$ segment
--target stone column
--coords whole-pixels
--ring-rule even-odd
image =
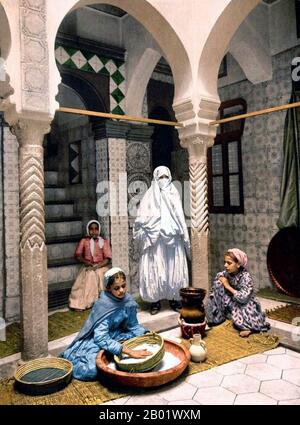
[[[126,136],[130,124],[118,122],[108,121],[94,128],[95,134],[97,158],[96,163],[96,176],[97,184],[103,182],[107,181],[108,196],[103,196],[104,192],[100,190],[100,197],[97,202],[97,212],[106,229],[110,226],[110,239],[112,250],[112,260],[113,266],[120,266],[129,277],[129,260],[128,249],[129,249],[128,236],[127,188],[126,155]],[[99,212],[103,205],[108,199],[109,205],[109,224],[106,216],[102,218]]]
[[[194,100],[188,98],[183,101],[173,105],[178,121],[184,123],[183,127],[178,129],[181,145],[188,150],[189,156],[190,196],[191,222],[191,243],[192,265],[192,286],[199,287],[208,290],[210,285],[209,278],[209,219],[207,190],[208,186],[207,177],[207,149],[214,144],[214,140],[216,132],[215,126],[210,126],[208,123],[216,118],[218,108],[220,103],[219,99],[213,97],[201,96],[197,94]],[[195,110],[196,103],[198,105]]]
[[[209,255],[209,220],[207,190],[207,148],[213,144],[213,138],[202,136],[186,140],[186,146],[189,153],[190,192],[191,226],[191,239],[192,261],[192,282],[194,287],[200,287],[208,290],[209,286],[209,279],[208,281],[209,271],[208,263]]]
[[[21,303],[21,323],[23,339],[22,344],[22,360],[28,360],[48,355],[48,290],[47,267],[47,252],[45,242],[45,222],[44,189],[43,142],[44,135],[49,129],[48,123],[21,119],[13,126],[13,130],[19,141],[19,168],[20,190],[20,235]]]

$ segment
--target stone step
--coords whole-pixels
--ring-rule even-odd
[[[63,218],[57,217],[52,217],[46,220],[46,223],[53,223],[66,222],[70,222],[81,221],[82,219],[82,217],[80,216],[70,215],[72,216],[67,216],[62,219]]]
[[[73,284],[75,282],[72,280],[68,281],[51,284],[48,285],[48,309],[49,311],[54,310],[65,308],[68,306],[69,295]]]
[[[73,216],[74,212],[74,204],[72,203],[58,203],[56,204],[46,204],[45,207],[45,211],[46,221],[48,221],[53,218],[65,218],[69,216]]]
[[[48,237],[46,238],[46,242],[47,246],[51,245],[52,244],[65,243],[69,243],[74,242],[78,243],[81,238],[83,237],[82,234],[79,234],[75,235],[70,235],[59,237],[56,236],[52,237]]]
[[[51,264],[48,263],[48,284],[56,284],[54,283],[60,284],[61,282],[70,281],[74,281],[76,278],[79,272],[81,265],[77,262],[73,264],[66,264],[68,259],[64,259],[59,262],[63,264],[61,265],[56,265],[55,267],[55,263],[51,261]],[[75,262],[75,258],[73,261]]]
[[[45,171],[45,185],[58,185],[58,172],[56,171]]]
[[[78,243],[79,242],[68,242],[64,243],[59,243],[51,244],[47,245],[47,250],[48,262],[52,260],[57,260],[69,258],[73,257],[75,252],[76,247]]]
[[[64,266],[70,265],[79,264],[75,258],[73,257],[75,256],[72,256],[61,259],[54,259],[48,260],[48,268]]]
[[[45,187],[45,203],[47,203],[49,201],[65,201],[66,199],[66,188],[60,187]]]
[[[49,236],[49,238],[53,238],[55,237],[59,238],[64,237],[75,235],[82,234],[82,222],[81,220],[78,220],[74,221],[63,221],[46,223],[46,240]]]

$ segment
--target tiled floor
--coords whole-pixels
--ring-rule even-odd
[[[114,400],[104,404],[109,405],[207,405],[262,405],[293,404],[300,405],[300,353],[281,347],[260,354],[257,354],[194,374],[166,386],[161,390],[155,389],[139,394]],[[179,328],[162,333],[165,337],[172,338],[179,336]]]
[[[194,374],[170,384],[161,389],[157,388],[143,393],[121,398],[104,404],[107,405],[260,405],[284,405],[293,404],[300,405],[300,353],[281,347],[259,354],[254,355]],[[280,302],[264,299],[259,299],[264,310],[278,307],[285,304]],[[160,334],[168,338],[175,338],[180,336],[180,330],[176,328]],[[142,312],[139,320],[145,321],[149,318],[146,312]],[[162,311],[162,315],[167,314]]]
[[[106,403],[106,405],[220,405],[254,405],[259,404],[268,405],[285,404],[283,405],[293,404],[300,405],[300,353],[283,347],[279,347],[273,350],[243,358],[184,378],[179,378],[174,382],[163,387],[141,392]],[[162,329],[168,329],[170,323],[176,325],[178,315],[171,311],[167,305],[157,316],[151,316],[148,311],[142,311],[137,314],[140,322],[148,325],[151,330]],[[74,339],[74,334],[49,343],[49,350],[55,355],[60,352]],[[21,354],[19,353],[4,359],[0,359],[0,363],[7,373],[9,367],[12,371]],[[290,326],[281,322],[272,321],[276,334],[279,329],[286,335],[291,333]],[[263,309],[271,309],[285,304],[265,299],[260,299]],[[162,333],[166,338],[177,338],[181,335],[178,327]],[[300,351],[300,341],[297,343]]]

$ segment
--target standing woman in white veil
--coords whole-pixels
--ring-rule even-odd
[[[150,187],[145,194],[140,204],[135,222],[133,237],[137,242],[140,256],[139,271],[139,284],[140,294],[143,300],[151,303],[151,314],[157,314],[160,309],[160,300],[165,299],[169,300],[171,308],[177,310],[180,306],[180,289],[188,286],[189,281],[186,255],[190,256],[190,242],[179,193],[176,188],[171,182],[172,178],[169,168],[161,166],[155,169],[153,173],[154,178]]]

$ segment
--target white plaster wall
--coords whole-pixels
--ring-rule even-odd
[[[260,4],[253,10],[241,25],[228,46],[228,53],[234,53],[236,47],[240,46],[241,51],[239,56],[232,57],[228,55],[227,67],[228,75],[218,80],[218,87],[222,87],[226,85],[241,81],[246,78],[244,70],[247,71],[248,77],[252,77],[252,82],[256,84],[263,81],[272,80],[272,75],[268,74],[272,56],[291,48],[299,44],[296,33],[295,7],[294,0],[280,0],[270,5]],[[248,54],[243,47],[245,39],[249,45],[249,33],[252,33],[253,41],[253,47],[252,54]],[[263,70],[264,62],[266,67],[264,72]],[[260,60],[260,66],[257,65]]]
[[[21,66],[20,33],[19,24],[20,20],[19,11],[19,6],[17,1],[9,0],[1,0],[1,4],[5,12],[7,20],[9,27],[9,29],[6,28],[8,32],[5,36],[10,38],[9,43],[6,48],[7,53],[9,49],[9,54],[6,61],[6,72],[9,76],[11,84],[14,90],[14,94],[10,97],[10,101],[16,105],[16,109],[19,110],[21,109]]]
[[[295,9],[294,0],[281,0],[281,1],[270,6],[269,11],[270,44],[271,55],[274,55],[279,53],[292,47],[297,45],[299,42],[296,35],[296,26]]]
[[[224,77],[218,79],[218,88],[223,87],[234,83],[237,82],[245,80],[246,78],[245,74],[242,69],[238,63],[230,53],[227,53],[227,75]]]
[[[2,5],[0,3],[0,43],[1,57],[3,58],[7,58],[9,51],[11,43],[10,36],[9,24],[4,10]]]
[[[106,44],[122,47],[122,21],[116,17],[115,17],[87,7],[83,7],[71,13],[72,18],[71,20],[76,22],[76,32],[79,37],[90,39]],[[64,26],[60,29],[64,32]],[[75,19],[72,17],[75,13]],[[68,22],[69,16],[67,20]]]

